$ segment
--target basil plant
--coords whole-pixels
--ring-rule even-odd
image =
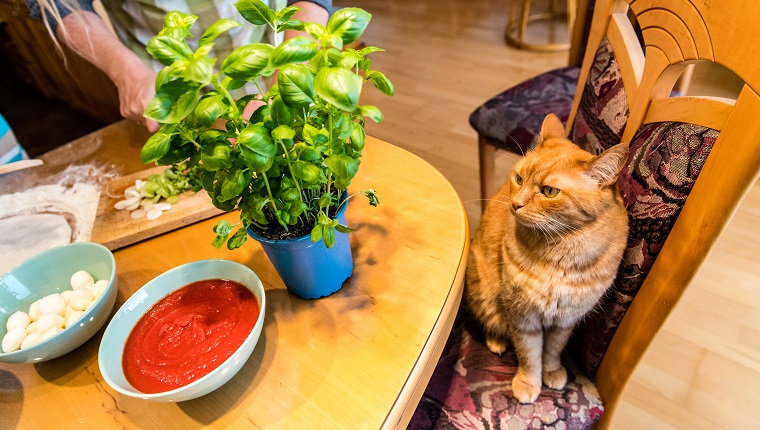
[[[377,122],[382,121],[382,113],[374,106],[359,106],[360,90],[369,80],[382,94],[393,95],[393,86],[383,73],[372,69],[372,62],[365,56],[383,49],[371,46],[360,49],[343,48],[361,36],[372,16],[360,8],[346,8],[336,11],[325,26],[292,19],[296,6],[274,11],[258,0],[241,0],[234,5],[245,20],[254,25],[267,25],[276,33],[286,30],[306,31],[311,37],[301,36],[290,39],[277,46],[258,42],[240,47],[221,60],[210,55],[216,36],[242,24],[230,19],[218,20],[202,34],[194,51],[188,43],[196,16],[174,11],[166,14],[162,31],[150,40],[147,51],[165,66],[157,75],[155,96],[146,107],[145,117],[161,122],[161,127],[143,146],[141,156],[143,162],[169,165],[186,160],[200,171],[203,186],[216,206],[225,211],[240,211],[240,222],[235,225],[223,220],[215,226],[214,246],[235,249],[245,242],[249,225],[260,236],[272,238],[296,237],[310,233],[313,241],[323,240],[327,247],[333,246],[336,232],[351,232],[349,228],[332,219],[348,197],[347,188],[357,173],[365,141],[365,117]],[[258,88],[258,94],[248,94],[236,99],[231,93],[249,83]],[[259,78],[275,75],[276,83],[265,92]],[[250,117],[243,116],[244,107],[253,100],[260,105]],[[374,191],[370,189],[356,193],[366,195],[373,206],[378,204]]]

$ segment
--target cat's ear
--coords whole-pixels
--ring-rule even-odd
[[[613,184],[617,179],[619,173],[625,165],[627,161],[629,153],[628,143],[620,143],[606,150],[601,154],[593,159],[589,169],[584,173],[601,186],[607,186]]]
[[[541,131],[539,135],[538,141],[538,145],[540,145],[545,141],[551,138],[566,138],[565,128],[560,119],[553,113],[546,116],[542,124]]]

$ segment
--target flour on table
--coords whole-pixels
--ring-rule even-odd
[[[92,166],[71,166],[60,174],[60,179],[54,184],[42,185],[12,194],[0,195],[0,276],[26,259],[40,252],[67,243],[89,241],[97,211],[100,193],[100,184],[104,175],[102,170]]]

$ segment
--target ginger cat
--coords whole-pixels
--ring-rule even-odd
[[[533,403],[539,395],[542,384],[560,390],[567,382],[567,372],[560,362],[560,355],[576,323],[593,308],[614,280],[626,246],[628,234],[628,218],[626,209],[616,187],[616,180],[628,157],[628,146],[621,143],[596,156],[581,149],[566,138],[563,125],[555,115],[551,114],[544,119],[537,147],[516,164],[510,177],[488,204],[473,242],[466,275],[465,301],[470,312],[484,328],[487,346],[494,353],[503,354],[510,339],[516,350],[519,366],[512,385],[514,395],[522,403]]]

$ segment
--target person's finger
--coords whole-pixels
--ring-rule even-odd
[[[154,133],[158,131],[160,127],[160,125],[157,121],[151,120],[146,118],[144,122],[146,127],[149,132]]]

